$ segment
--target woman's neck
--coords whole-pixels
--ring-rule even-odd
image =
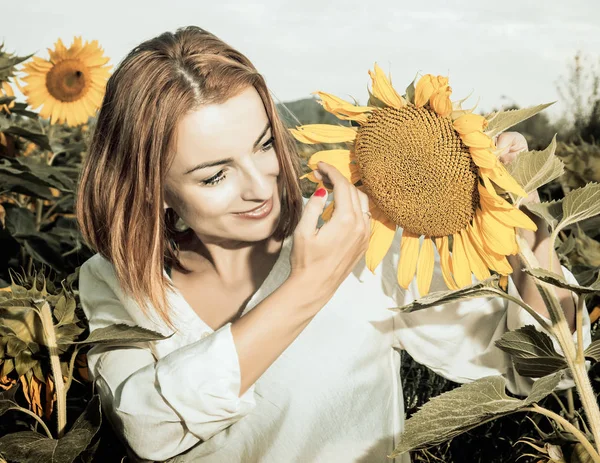
[[[277,241],[271,237],[262,241],[254,242],[202,242],[195,234],[190,239],[179,244],[179,258],[182,264],[194,273],[207,273],[217,277],[227,286],[234,286],[237,282],[241,282],[268,274],[278,257],[282,246],[282,241]]]

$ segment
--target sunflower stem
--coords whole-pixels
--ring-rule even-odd
[[[44,333],[45,343],[49,351],[51,368],[54,380],[57,397],[57,440],[63,436],[66,426],[66,394],[65,385],[63,380],[56,335],[50,307],[47,301],[43,301],[42,305],[38,307],[43,327]]]
[[[511,301],[515,303],[521,307],[529,313],[542,327],[548,331],[552,331],[552,327],[530,306],[519,299],[509,295],[504,293],[500,296]]]
[[[578,298],[576,309],[576,322],[577,344],[577,351],[576,362],[584,364],[585,362],[584,356],[583,341],[583,316],[584,304],[585,296],[581,293]]]
[[[535,278],[535,284],[546,305],[552,321],[551,333],[556,337],[572,375],[593,436],[596,449],[600,444],[600,410],[587,371],[584,358],[578,359],[577,349],[564,313],[556,294],[553,286]],[[519,256],[526,268],[534,268],[539,267],[539,263],[528,243],[518,232],[517,241],[519,245]],[[578,340],[583,338],[579,333],[582,329],[581,323],[577,326],[578,334]]]
[[[567,431],[571,433],[582,445],[595,463],[600,463],[600,456],[594,447],[582,432],[575,427],[567,420],[554,412],[536,404],[534,404],[530,407],[520,409],[520,411],[529,411],[541,414],[552,419],[563,427]]]
[[[551,273],[552,271],[554,258],[555,246],[556,241],[558,234],[557,236],[556,230],[553,230],[550,236],[549,242],[548,255],[548,269]]]

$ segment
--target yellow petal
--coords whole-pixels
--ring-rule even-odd
[[[460,288],[456,284],[452,275],[450,254],[449,251],[448,239],[447,235],[442,237],[436,237],[435,242],[440,258],[440,266],[442,271],[442,275],[445,283],[447,287],[451,290],[456,290]]]
[[[314,153],[308,160],[308,165],[311,169],[316,170],[318,162],[324,162],[337,168],[351,183],[357,183],[360,179],[360,172],[357,165],[351,162],[351,155],[349,150],[341,149],[334,149],[332,150],[325,150]]]
[[[523,197],[528,195],[522,187],[508,172],[502,163],[499,161],[493,169],[481,168],[480,173],[482,176],[486,176],[499,186],[505,190]]]
[[[299,126],[295,129],[289,129],[293,136],[299,141],[310,144],[319,143],[337,143],[353,141],[356,137],[357,129],[352,127],[348,127],[325,124],[309,124],[307,125]]]
[[[366,253],[366,263],[368,268],[373,273],[388,251],[393,241],[397,228],[396,224],[387,218],[379,208],[374,207],[369,209],[372,215],[371,222],[371,235],[368,249]]]
[[[489,168],[494,168],[499,161],[498,159],[489,148],[470,148],[470,153],[472,158],[474,162],[478,167]]]
[[[487,121],[484,116],[470,113],[462,115],[453,122],[454,129],[461,135],[466,135],[466,134],[478,131],[483,131],[487,125]]]
[[[486,135],[480,131],[475,131],[477,132],[472,132],[462,135],[461,136],[463,142],[466,146],[474,148],[491,148],[493,145],[491,138]]]
[[[313,92],[313,93],[318,95],[321,99],[321,103],[325,110],[335,115],[341,119],[348,119],[352,120],[354,116],[360,116],[365,114],[363,113],[370,113],[374,108],[367,106],[356,106],[338,97],[321,91]]]
[[[399,109],[406,106],[406,102],[395,90],[381,68],[375,63],[374,67],[375,71],[374,73],[369,70],[368,72],[372,80],[372,91],[373,95],[387,105]]]
[[[490,273],[488,267],[481,257],[472,243],[467,228],[460,231],[461,236],[463,245],[466,253],[470,268],[473,273],[478,280],[483,280],[490,277]]]
[[[537,231],[537,225],[523,212],[508,202],[498,195],[492,195],[487,188],[479,184],[478,187],[479,188],[480,202],[482,208],[487,210],[498,220],[506,225],[516,227],[523,228],[534,231]]]
[[[433,242],[430,237],[425,237],[419,253],[417,268],[417,283],[420,296],[425,296],[429,291],[433,275],[434,261],[434,251]]]
[[[330,220],[334,210],[334,200],[332,200],[325,208],[323,211],[321,215],[322,219],[326,222]]]
[[[479,225],[483,238],[483,242],[489,246],[495,253],[506,256],[518,252],[518,246],[516,242],[516,237],[514,228],[505,225],[497,220],[487,211],[483,209],[476,213],[475,217],[479,219]]]
[[[438,86],[438,88],[441,88],[448,85],[448,77],[438,75],[436,78]]]
[[[430,98],[430,103],[433,110],[442,117],[448,116],[452,111],[452,105],[450,97],[452,91],[449,86],[445,86],[445,87],[433,93],[433,94]]]
[[[435,80],[431,74],[426,74],[420,78],[416,85],[415,90],[415,104],[418,108],[424,105],[429,101],[431,96],[438,87],[437,80]]]
[[[505,256],[494,252],[484,243],[479,226],[478,219],[472,221],[472,225],[467,227],[471,241],[479,255],[480,255],[489,268],[501,274],[510,274],[513,270]]]
[[[472,284],[471,272],[465,249],[460,233],[455,233],[453,237],[452,264],[453,272],[456,283],[461,288]]]
[[[407,289],[415,274],[418,259],[419,247],[419,235],[413,234],[403,229],[402,234],[400,250],[400,257],[397,272],[397,278],[399,285],[405,289]]]

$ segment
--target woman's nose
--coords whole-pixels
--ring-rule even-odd
[[[272,186],[269,180],[269,176],[254,164],[249,162],[242,170],[241,183],[241,195],[244,200],[266,200],[270,198],[272,194]]]

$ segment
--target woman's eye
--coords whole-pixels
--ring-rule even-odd
[[[265,152],[272,148],[273,146],[274,138],[273,136],[265,142],[262,146],[260,150],[260,151]]]
[[[217,184],[226,178],[223,170],[222,170],[212,177],[201,182],[202,184],[211,186]],[[264,143],[260,149],[261,152],[265,152],[273,148],[274,137],[271,137]]]
[[[215,185],[219,183],[221,181],[225,179],[224,171],[222,170],[217,173],[217,174],[210,178],[201,182],[202,184],[209,185]]]

